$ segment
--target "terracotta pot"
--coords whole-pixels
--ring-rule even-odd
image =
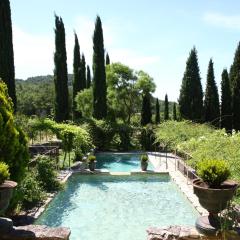
[[[0,185],[0,214],[3,214],[7,208],[9,204],[10,200],[12,196],[13,189],[17,186],[17,183],[13,181],[5,181],[4,183]]]
[[[96,167],[96,161],[91,161],[88,163],[89,169],[90,171],[94,171]]]
[[[236,182],[230,181],[226,181],[222,184],[221,184],[220,188],[216,189],[210,188],[200,179],[194,179],[193,182],[194,194],[196,194],[202,207],[206,209],[209,213],[213,214],[217,214],[218,213],[226,208],[228,203],[233,197],[235,193],[238,186]]]
[[[141,167],[142,171],[146,171],[148,166],[148,161],[141,161]]]

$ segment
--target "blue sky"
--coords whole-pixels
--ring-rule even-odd
[[[190,0],[150,0],[123,0],[119,1],[107,0],[43,0],[39,1],[25,0],[11,0],[15,59],[16,77],[24,79],[28,77],[53,73],[54,33],[54,12],[62,17],[65,24],[68,59],[68,72],[72,73],[72,56],[74,40],[73,31],[77,32],[79,38],[81,51],[85,54],[87,62],[91,65],[92,55],[92,37],[96,14],[100,15],[103,25],[105,48],[109,53],[111,61],[124,63],[137,70],[143,70],[149,73],[154,79],[157,85],[157,89],[154,95],[163,100],[166,92],[171,100],[177,101],[187,58],[192,47],[197,46],[203,89],[205,88],[206,73],[209,59],[213,57],[215,72],[215,76],[218,86],[220,86],[222,68],[229,68],[232,63],[235,50],[240,39],[240,0],[201,0],[196,1]]]

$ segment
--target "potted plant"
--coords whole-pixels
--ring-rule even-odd
[[[94,171],[96,166],[96,156],[92,155],[89,155],[88,158],[88,164],[90,171]]]
[[[228,180],[230,173],[229,167],[227,163],[223,160],[207,160],[200,161],[197,165],[197,174],[200,178],[193,180],[194,195],[196,194],[202,207],[206,209],[210,214],[207,216],[203,216],[197,219],[196,224],[197,229],[202,233],[207,234],[215,234],[221,226],[221,221],[218,216],[218,213],[225,209],[230,201],[233,197],[235,193],[238,186],[236,182]]]
[[[9,179],[10,173],[9,175],[8,165],[2,162],[0,162],[0,214],[3,214],[7,208],[12,195],[13,188],[17,186],[17,183],[12,181],[7,181],[8,177]]]
[[[147,155],[145,154],[141,156],[141,167],[142,171],[146,171],[148,166],[148,160],[149,160]]]

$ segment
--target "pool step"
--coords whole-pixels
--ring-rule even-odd
[[[113,175],[122,176],[126,176],[127,174],[127,176],[131,175],[131,172],[109,172],[109,174],[115,176]]]

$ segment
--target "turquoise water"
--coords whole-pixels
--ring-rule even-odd
[[[139,170],[141,169],[140,160],[141,154],[131,153],[133,154],[117,153],[98,153],[97,155],[96,153],[97,163],[97,168],[100,169],[106,169],[112,172],[129,172],[133,170]],[[152,170],[154,169],[151,163],[149,161],[148,166],[148,170]]]
[[[172,182],[168,176],[149,175],[143,176],[135,175],[131,176],[78,175],[73,175],[69,180],[65,189],[59,193],[36,223],[43,224],[54,227],[59,226],[65,226],[71,228],[71,240],[126,240],[130,239],[139,240],[146,240],[147,235],[145,230],[150,226],[158,226],[158,227],[177,224],[184,225],[194,225],[195,220],[198,215],[188,201],[178,189],[178,187]]]

